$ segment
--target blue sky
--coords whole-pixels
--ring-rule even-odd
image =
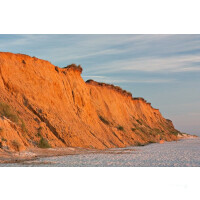
[[[147,101],[151,102],[153,107],[159,108],[164,117],[172,120],[176,128],[184,132],[200,135],[200,35],[0,35],[0,51],[26,54],[50,61],[53,64],[62,67],[72,63],[81,64],[84,70],[82,76],[84,80],[91,79],[102,82],[112,83],[118,85],[132,93],[134,97],[144,97]]]

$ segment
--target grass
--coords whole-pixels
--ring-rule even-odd
[[[25,124],[22,118],[21,121],[21,127],[23,132],[28,132]]]
[[[109,125],[110,124],[109,121],[108,121],[103,117],[100,115],[99,114],[99,118],[104,124]]]
[[[17,114],[10,108],[10,106],[2,102],[0,102],[0,115],[4,116],[9,119],[13,122],[17,123],[19,122],[19,118]]]
[[[23,132],[28,132],[25,124],[23,120],[23,119],[20,118],[13,110],[8,104],[1,102],[0,103],[0,115],[3,116],[4,116],[13,122],[17,124],[20,124],[21,127]]]
[[[124,131],[124,128],[122,126],[118,126],[117,129],[121,131]]]
[[[37,133],[38,137],[42,137],[41,132],[43,128],[40,126],[38,129],[38,135]]]
[[[48,140],[42,137],[39,142],[38,147],[41,148],[51,148],[51,146],[48,141]]]
[[[178,136],[179,132],[180,131],[174,131],[176,130],[170,132],[172,133],[172,134],[176,136]]]

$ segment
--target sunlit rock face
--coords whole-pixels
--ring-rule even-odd
[[[72,147],[95,148],[101,149],[119,147],[123,147],[133,145],[141,145],[162,140],[172,141],[177,139],[178,132],[174,127],[171,121],[163,118],[158,109],[152,108],[151,104],[146,102],[143,98],[133,98],[132,94],[116,86],[103,83],[98,83],[92,80],[85,82],[81,76],[82,68],[73,64],[65,68],[60,68],[51,64],[50,62],[26,55],[9,53],[0,53],[0,102],[9,106],[12,111],[18,118],[18,122],[12,122],[15,126],[12,131],[5,133],[4,122],[0,123],[0,143],[2,139],[7,140],[7,148],[15,148],[11,145],[13,141],[17,141],[22,149],[29,147],[36,147],[41,139],[45,138],[52,147]],[[1,116],[4,116],[4,120],[10,120],[9,117],[2,114],[0,109]]]

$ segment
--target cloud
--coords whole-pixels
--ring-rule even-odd
[[[105,76],[97,76],[93,75],[89,76],[89,75],[87,76],[82,76],[84,80],[88,79],[92,79],[98,82],[113,83],[156,83],[154,84],[159,83],[165,83],[174,82],[177,80],[173,79],[141,79],[143,78],[139,79],[139,78],[131,80],[126,79],[116,78]]]
[[[154,72],[158,72],[162,73],[169,72],[185,72],[200,71],[200,55],[188,55],[186,56],[182,56],[162,57],[158,58],[154,57],[148,57],[138,58],[127,60],[121,60],[113,61],[100,65],[96,66],[95,69],[90,69],[90,73],[91,72],[95,71],[96,74],[102,74],[112,72],[129,71],[133,71]],[[195,65],[196,67],[193,66]]]
[[[23,53],[27,52],[43,59],[47,59],[56,65],[58,63],[63,66],[73,62],[80,64],[87,62],[86,71],[95,72],[96,75],[113,72],[130,71],[153,72],[171,72],[196,72],[200,71],[200,35],[122,35],[60,35],[0,35],[0,46],[1,50],[11,51]]]

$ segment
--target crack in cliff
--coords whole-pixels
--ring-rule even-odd
[[[56,137],[60,140],[65,144],[66,144],[65,140],[62,139],[59,135],[55,128],[56,127],[53,127],[49,121],[44,117],[43,117],[29,104],[27,99],[24,97],[23,96],[24,100],[24,103],[25,101],[24,106],[25,106],[34,114],[43,122],[44,122],[49,129],[55,136]]]
[[[115,132],[112,131],[113,135],[123,144],[125,143],[117,136]]]
[[[8,82],[7,84],[2,74],[2,71],[0,66],[0,74],[4,85],[9,92],[10,87],[9,89],[9,87]]]
[[[93,136],[94,137],[100,142],[107,148],[109,147],[101,140],[102,139],[97,138],[95,134],[94,133],[90,131],[90,132]]]

